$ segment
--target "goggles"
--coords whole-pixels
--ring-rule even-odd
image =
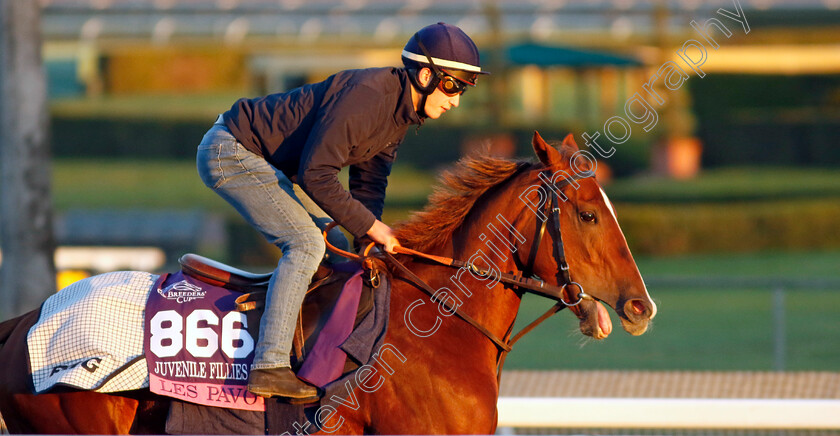
[[[451,97],[464,93],[468,89],[468,84],[450,75],[442,74],[438,84],[438,89],[448,96]]]

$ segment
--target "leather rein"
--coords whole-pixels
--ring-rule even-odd
[[[506,340],[499,337],[457,307],[453,308],[444,300],[439,300],[435,297],[436,291],[388,252],[382,251],[386,259],[401,272],[406,280],[443,306],[448,312],[453,313],[478,330],[500,349],[500,354],[497,368],[500,374],[504,358],[518,340],[552,315],[567,307],[575,306],[585,299],[594,299],[584,291],[580,284],[572,280],[565,254],[560,225],[560,204],[559,189],[575,181],[595,176],[593,171],[575,173],[547,187],[552,201],[546,203],[546,217],[537,228],[526,266],[520,271],[512,273],[494,272],[482,269],[471,263],[455,259],[423,253],[403,247],[395,247],[395,252],[431,261],[438,264],[454,268],[466,268],[477,276],[486,277],[491,274],[501,283],[515,291],[529,292],[558,302],[512,337],[510,335],[513,324],[505,335]],[[532,276],[534,263],[547,228],[554,242],[553,256],[558,266],[556,278],[560,286],[553,285]],[[362,254],[358,255],[338,249],[327,242],[328,248],[338,254],[370,265],[368,255],[375,243],[369,244]],[[578,287],[578,292],[573,302],[565,299],[565,291],[570,287]],[[325,241],[327,233],[337,224],[333,222],[328,225],[323,232]],[[551,174],[546,170],[547,180],[551,180]]]

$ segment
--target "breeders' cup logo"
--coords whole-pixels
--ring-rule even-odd
[[[174,300],[179,303],[183,303],[203,298],[205,297],[206,291],[197,286],[190,283],[185,280],[182,280],[163,289],[158,289],[158,293],[165,298],[169,300]]]

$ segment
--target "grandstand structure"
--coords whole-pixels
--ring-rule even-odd
[[[684,32],[691,19],[713,16],[718,8],[735,9],[735,2],[722,0],[707,1],[691,0],[526,0],[451,0],[446,2],[431,0],[161,0],[39,0],[44,8],[44,31],[47,39],[90,39],[133,38],[150,39],[158,43],[184,38],[209,37],[235,42],[265,37],[292,42],[320,42],[330,44],[351,44],[358,38],[386,44],[403,42],[404,36],[432,19],[455,23],[480,38],[494,31],[502,31],[505,37],[521,38],[526,36],[544,40],[584,41],[588,44],[618,44],[639,42],[659,32],[656,21],[657,14],[666,14],[671,31]],[[777,27],[828,27],[837,23],[840,4],[837,0],[740,0],[736,3],[756,25]]]
[[[494,71],[492,95],[510,95],[510,102],[497,104],[487,96],[474,106],[480,112],[487,106],[492,113],[477,119],[493,126],[501,119],[525,123],[533,121],[593,126],[612,116],[662,62],[676,58],[674,51],[689,39],[702,39],[690,22],[703,23],[712,18],[722,19],[733,32],[728,38],[718,34],[722,48],[710,53],[702,69],[707,73],[766,74],[835,74],[840,72],[840,55],[835,44],[840,38],[840,0],[447,0],[68,0],[39,0],[43,7],[42,24],[48,70],[52,73],[51,92],[64,97],[170,92],[255,94],[284,91],[343,69],[399,64],[399,51],[413,31],[434,21],[444,21],[460,26],[477,41],[488,69]],[[553,57],[558,49],[586,51],[585,59],[620,58],[616,64],[604,65],[594,61],[571,64]],[[683,89],[666,103],[679,114],[665,119],[689,119],[685,93]],[[509,52],[512,46],[535,43],[548,48],[524,60]],[[721,9],[736,13],[740,7],[751,31],[720,14]],[[471,122],[455,113],[451,120]],[[516,113],[514,117],[498,115],[505,110]],[[172,77],[190,72],[189,80]]]
[[[753,31],[747,37],[740,31],[727,40],[726,62],[718,60],[712,68],[725,71],[808,71],[816,69],[840,72],[840,60],[829,50],[840,34],[840,0],[600,0],[594,1],[572,0],[408,0],[39,0],[43,7],[42,27],[45,41],[55,47],[48,54],[66,53],[71,43],[77,52],[88,50],[106,56],[115,51],[126,51],[139,46],[208,45],[245,52],[249,57],[282,59],[290,68],[314,70],[375,65],[392,56],[413,31],[433,21],[446,21],[460,26],[490,53],[506,44],[533,41],[548,44],[619,52],[653,65],[660,61],[659,48],[675,45],[690,37],[699,37],[689,23],[715,17],[721,8],[735,12],[741,7]],[[804,51],[792,48],[806,44],[810,47]],[[315,52],[324,50],[325,57]],[[736,54],[731,46],[739,46]],[[816,67],[815,59],[823,60]]]

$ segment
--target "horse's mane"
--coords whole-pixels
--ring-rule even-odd
[[[395,230],[402,245],[421,251],[442,245],[449,239],[457,227],[461,225],[475,203],[484,193],[516,174],[522,169],[533,164],[526,161],[517,161],[484,155],[481,153],[460,159],[452,169],[444,171],[438,179],[438,185],[434,188],[427,204],[422,211],[412,213],[408,220],[397,225]]]
[[[470,156],[461,158],[452,169],[442,172],[426,206],[422,211],[412,213],[408,220],[395,226],[395,231],[400,242],[407,247],[420,251],[428,250],[445,244],[451,237],[456,228],[460,226],[479,198],[486,192],[526,168],[543,165],[523,160],[513,160],[490,156],[485,149]],[[563,159],[570,159],[578,149],[575,145],[564,143],[551,143],[560,153]],[[588,164],[583,166],[588,170]]]

